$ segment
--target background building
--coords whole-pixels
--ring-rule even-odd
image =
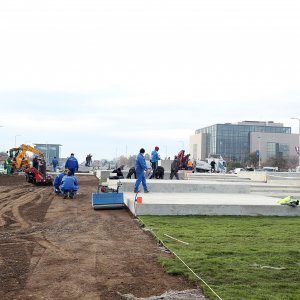
[[[245,162],[248,158],[250,153],[256,152],[260,152],[260,158],[262,163],[273,157],[281,157],[286,159],[292,156],[297,156],[295,149],[299,142],[299,134],[291,134],[291,127],[284,127],[282,123],[276,123],[272,121],[265,122],[257,121],[243,121],[236,124],[229,123],[221,124],[217,124],[196,130],[194,135],[190,137],[190,155],[195,159],[203,159],[207,158],[209,154],[220,154],[226,160]]]
[[[59,144],[42,144],[34,143],[34,148],[35,148],[39,150],[45,154],[45,156],[47,163],[50,163],[55,156],[59,161],[60,157],[60,147],[63,145]]]

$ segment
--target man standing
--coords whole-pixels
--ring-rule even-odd
[[[176,179],[179,180],[178,171],[180,167],[180,162],[177,156],[175,154],[174,160],[171,165],[171,169],[170,178],[172,181],[173,177],[174,175]]]
[[[36,156],[35,155],[32,161],[32,165],[34,168],[38,170],[39,166],[38,157]]]
[[[157,145],[154,150],[151,153],[151,161],[152,173],[149,179],[154,178],[155,178],[155,174],[158,166],[158,160],[160,160],[160,157],[158,151],[159,151],[159,147]]]
[[[11,160],[9,156],[5,161],[4,163],[4,167],[5,173],[6,175],[10,175],[11,173]]]
[[[213,159],[210,164],[211,166],[211,173],[214,173],[216,171],[215,167],[216,163]]]
[[[143,148],[141,148],[136,160],[136,165],[135,170],[136,168],[136,181],[134,189],[135,194],[136,192],[137,194],[139,190],[138,190],[140,183],[142,183],[145,194],[149,192],[147,187],[145,175],[144,173],[147,169],[145,158],[144,159],[145,149]]]
[[[74,153],[71,153],[71,155],[67,160],[65,164],[65,169],[68,169],[70,171],[71,175],[74,175],[75,171],[78,171],[78,166],[79,168],[78,161],[74,156]]]
[[[58,166],[58,161],[56,157],[54,157],[52,161],[53,171],[56,172],[57,164]]]

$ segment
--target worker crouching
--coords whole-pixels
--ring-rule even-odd
[[[79,188],[78,182],[77,178],[73,175],[72,175],[71,171],[68,171],[67,175],[66,175],[62,178],[61,183],[59,187],[60,190],[63,195],[64,200],[65,199],[68,198],[73,199],[77,192]]]
[[[62,182],[63,177],[68,174],[69,169],[65,169],[65,170],[57,175],[54,180],[53,184],[54,188],[54,192],[57,194],[61,194],[60,187],[60,186]]]

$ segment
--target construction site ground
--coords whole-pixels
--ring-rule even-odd
[[[92,176],[79,176],[80,191],[75,199],[64,199],[60,196],[55,195],[51,186],[42,186],[38,187],[26,182],[24,176],[17,175],[9,176],[1,175],[0,181],[0,299],[135,299],[161,295],[169,291],[196,291],[196,286],[179,276],[174,276],[167,274],[159,263],[159,257],[172,256],[160,247],[151,235],[143,230],[128,209],[102,210],[94,210],[91,205],[91,193],[97,191],[97,178]],[[196,300],[202,298],[201,291],[197,290]]]

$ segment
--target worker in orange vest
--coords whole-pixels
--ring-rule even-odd
[[[193,163],[191,159],[189,159],[187,163],[187,169],[189,170],[193,170]]]

